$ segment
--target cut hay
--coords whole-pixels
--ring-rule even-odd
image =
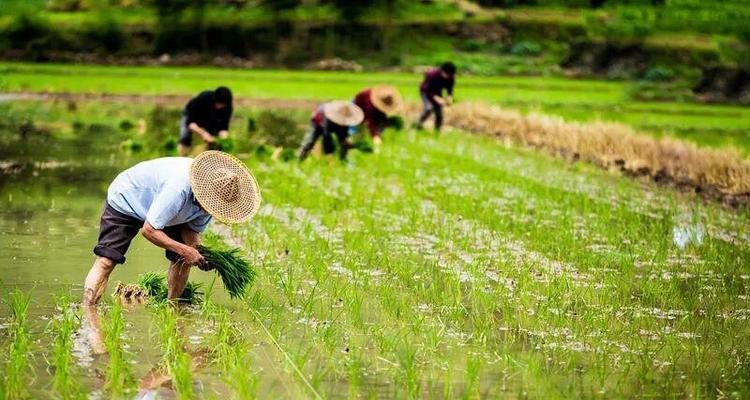
[[[240,248],[212,248],[204,246],[199,246],[198,249],[205,259],[209,266],[216,270],[229,294],[232,299],[242,298],[254,280],[255,276],[255,272],[244,258],[240,256]]]
[[[446,109],[446,123],[458,129],[500,138],[519,144],[544,149],[556,155],[588,161],[605,168],[618,169],[632,176],[648,176],[656,181],[688,187],[713,197],[717,197],[732,205],[750,201],[750,160],[745,159],[736,151],[729,149],[712,149],[700,148],[693,144],[670,138],[657,139],[641,134],[624,125],[612,123],[583,123],[567,122],[560,117],[532,114],[525,116],[518,112],[510,111],[480,103],[465,103]],[[412,113],[417,112],[416,105],[412,105]]]

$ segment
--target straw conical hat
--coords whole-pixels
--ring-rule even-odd
[[[371,89],[370,97],[371,101],[376,108],[385,114],[390,115],[399,112],[403,105],[403,101],[401,95],[395,87],[388,85],[378,85]]]
[[[353,126],[358,125],[364,120],[364,113],[360,107],[349,101],[331,101],[323,105],[323,110],[326,118],[339,125],[346,126]]]
[[[226,153],[219,151],[205,151],[197,156],[191,164],[190,173],[191,186],[195,197],[202,207],[217,220],[228,224],[246,221],[256,213],[260,205],[261,199],[259,188],[255,179],[246,166],[238,159]]]

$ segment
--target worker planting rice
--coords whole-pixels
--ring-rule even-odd
[[[453,91],[455,82],[456,66],[450,62],[446,62],[439,67],[428,71],[425,75],[420,87],[420,94],[423,104],[423,109],[418,120],[416,125],[418,129],[422,129],[423,125],[433,113],[435,117],[435,130],[439,132],[442,126],[443,120],[443,107],[452,104],[453,100]],[[447,96],[442,95],[445,90]]]
[[[186,156],[190,151],[194,134],[198,136],[212,148],[217,138],[226,139],[229,134],[229,125],[233,111],[232,91],[224,86],[216,89],[203,91],[189,101],[185,107],[180,123],[180,135],[178,143],[179,155]]]
[[[160,158],[140,163],[118,175],[109,187],[107,199],[101,218],[99,240],[93,252],[98,256],[85,281],[83,301],[85,305],[93,305],[99,300],[116,265],[124,263],[126,253],[132,240],[140,230],[145,238],[166,251],[166,256],[170,263],[167,276],[167,296],[171,301],[181,296],[187,282],[191,266],[196,266],[204,270],[210,270],[217,265],[207,261],[198,249],[201,234],[213,218],[228,224],[246,221],[256,213],[260,204],[260,196],[257,182],[243,163],[230,155],[217,151],[206,151],[194,159],[179,157]]]
[[[366,88],[357,93],[353,101],[356,105],[362,109],[364,114],[364,119],[363,123],[367,123],[368,130],[377,150],[382,142],[381,136],[384,130],[389,124],[388,117],[399,112],[403,106],[403,101],[399,92],[395,87],[388,85],[379,85],[371,88]]]
[[[307,156],[314,146],[318,139],[322,138],[324,154],[330,154],[334,153],[336,145],[334,141],[334,135],[338,141],[339,151],[339,156],[341,160],[346,159],[348,151],[352,146],[349,136],[349,128],[360,124],[364,119],[364,114],[363,110],[352,102],[342,101],[331,101],[320,106],[313,112],[311,116],[309,129],[303,140],[299,153],[300,160],[304,160]]]

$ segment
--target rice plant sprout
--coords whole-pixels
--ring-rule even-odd
[[[0,398],[9,399],[27,398],[29,394],[27,387],[29,383],[28,376],[30,372],[31,342],[27,317],[32,295],[24,293],[18,289],[13,289],[4,301],[11,308],[11,318],[8,330],[8,334],[10,341],[7,351],[8,359],[4,369],[0,387]]]
[[[54,337],[52,345],[51,364],[54,368],[53,389],[59,397],[66,400],[73,399],[80,399],[85,398],[84,394],[81,390],[81,385],[76,373],[78,372],[73,357],[73,335],[80,325],[80,317],[75,308],[73,308],[70,298],[65,295],[60,295],[56,302],[56,306],[61,314],[51,322],[51,330]]]

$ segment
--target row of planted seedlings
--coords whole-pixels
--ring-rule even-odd
[[[642,382],[654,376],[661,378],[654,390],[671,390],[670,385],[681,386],[685,377],[679,368],[692,369],[695,365],[707,367],[690,371],[696,382],[713,368],[727,346],[747,349],[746,336],[736,333],[744,330],[742,321],[729,321],[726,332],[732,335],[716,335],[713,330],[728,323],[707,315],[694,319],[660,315],[669,310],[696,310],[705,281],[700,275],[719,267],[728,281],[719,286],[728,293],[701,302],[703,307],[721,310],[734,306],[735,297],[747,292],[747,282],[740,277],[741,265],[748,255],[746,248],[721,240],[707,239],[702,246],[678,250],[671,242],[671,235],[665,233],[665,224],[669,230],[676,207],[664,211],[660,219],[644,216],[625,207],[618,207],[564,190],[541,186],[534,180],[524,185],[506,171],[477,169],[471,160],[463,164],[445,151],[440,156],[452,169],[483,171],[476,181],[483,184],[487,197],[454,193],[434,194],[435,198],[445,199],[458,197],[454,203],[446,202],[443,208],[461,218],[480,219],[493,229],[516,238],[527,237],[525,247],[565,263],[546,263],[552,269],[566,269],[572,281],[558,287],[548,286],[541,309],[531,310],[538,314],[548,308],[552,314],[566,312],[548,300],[574,294],[581,297],[570,299],[581,304],[590,304],[591,310],[572,309],[575,318],[550,317],[567,323],[564,333],[577,332],[581,340],[573,344],[573,351],[588,351],[601,357],[607,345],[618,347],[631,355],[608,354],[617,361],[624,358],[626,362],[639,363],[640,371],[630,375]],[[675,273],[687,269],[699,277],[681,281],[662,282],[637,278],[641,273],[632,266],[652,262],[652,269]],[[502,215],[492,201],[509,187],[521,187],[524,193],[516,200],[502,206],[516,208],[513,212]],[[668,365],[682,361],[679,366],[666,369],[653,364],[666,360]],[[585,285],[581,294],[568,287],[572,285]],[[543,318],[538,328],[556,326]],[[654,328],[663,332],[663,337],[653,338]],[[436,186],[428,188],[430,194],[442,188]],[[519,215],[532,217],[526,221],[518,221]],[[440,171],[440,165],[427,167],[432,171]],[[687,391],[701,391],[707,388],[693,387]],[[625,346],[617,343],[618,339],[627,341]],[[583,227],[577,226],[580,221],[587,222]],[[633,370],[628,365],[619,369]],[[651,340],[644,340],[645,331]],[[602,375],[607,366],[601,365]],[[697,363],[691,357],[700,357]],[[731,386],[731,380],[722,383]]]
[[[565,322],[569,323],[574,322],[578,323],[580,327],[573,326],[574,329],[583,332],[591,330],[592,328],[591,324],[595,322],[599,328],[607,327],[610,332],[613,331],[618,332],[617,330],[609,329],[610,323],[617,323],[616,318],[612,317],[608,320],[603,322],[591,321],[598,318],[601,319],[603,315],[615,315],[611,313],[607,313],[607,309],[598,308],[598,309],[587,310],[585,307],[581,309],[581,305],[575,307],[576,303],[584,303],[588,300],[583,295],[581,299],[576,299],[576,296],[580,296],[580,293],[575,293],[575,295],[571,296],[571,286],[574,286],[578,284],[575,279],[564,279],[564,277],[555,279],[552,286],[546,285],[541,285],[542,292],[554,295],[558,297],[565,297],[561,301],[563,305],[566,303],[572,303],[575,308],[571,312],[575,314],[584,314],[588,312],[590,316],[577,317],[572,322],[570,317],[566,317],[563,313],[563,317],[556,317],[561,322]],[[581,202],[588,203],[588,199],[579,199],[574,196],[571,196],[566,193],[559,193],[555,191],[552,191],[552,196],[556,196],[562,199],[565,199],[573,206],[576,206],[576,202]],[[556,231],[546,232],[550,234],[546,240],[546,243],[551,243],[552,238],[558,239],[567,232],[564,226]],[[598,380],[601,381],[606,379],[607,374],[606,369],[606,365],[601,365],[599,371],[593,368],[589,373],[598,375]],[[544,319],[529,317],[524,317],[523,323],[529,324],[528,320],[547,326],[548,322]],[[280,196],[283,198],[315,198],[315,196],[320,196],[320,193],[316,193],[313,197],[311,192],[309,196],[302,196],[298,193],[295,195],[291,193],[287,196]],[[561,349],[556,352],[561,353],[569,358],[574,358],[575,354],[575,349]],[[531,298],[526,300],[533,304],[539,302],[539,293],[530,292]],[[569,362],[566,360],[561,360],[561,364],[566,364],[571,366],[567,368],[580,368],[581,363],[575,362]],[[540,332],[545,333],[541,329],[535,332],[530,329],[526,328],[518,335],[523,336],[527,336],[531,334]],[[594,295],[594,299],[598,303],[604,302],[606,296],[600,291],[598,295]],[[522,270],[517,278],[519,282],[523,282],[524,278],[528,280],[530,279],[527,273],[525,277]],[[486,296],[487,300],[486,304],[493,305],[492,300],[493,302],[496,296]],[[579,291],[590,296],[592,295],[587,292],[592,292],[591,288],[584,288]],[[320,261],[323,265],[328,264],[330,265],[331,260],[325,258]],[[396,213],[403,209],[404,203],[398,203]],[[651,371],[653,368],[645,364],[641,367],[646,371]],[[550,191],[542,188],[543,194],[550,198]],[[323,182],[326,183],[330,183],[340,179],[340,177],[335,176],[331,178],[331,182]],[[487,215],[489,220],[497,219],[497,217],[490,214],[482,214]],[[373,227],[368,227],[368,233],[378,231]],[[478,296],[482,296],[482,291],[475,290],[473,293]],[[607,364],[608,362],[607,357],[601,357],[602,363]],[[382,162],[378,166],[382,171],[382,167],[390,164]],[[290,185],[293,187],[293,191],[297,192],[301,189],[294,185]],[[353,183],[357,180],[361,180],[364,176],[358,176],[353,179]],[[436,198],[451,198],[446,193],[446,196],[433,196]],[[321,208],[324,211],[328,210],[329,206],[324,204]],[[512,226],[513,221],[504,221],[500,218],[500,223],[511,223]],[[472,207],[471,212],[464,213],[472,216],[475,211]],[[463,201],[464,204],[471,204],[472,206],[477,203],[471,202]],[[566,257],[575,261],[577,260],[574,253],[574,257]],[[601,214],[605,214],[606,209],[602,208]],[[334,224],[336,219],[340,216],[333,216]],[[508,228],[500,226],[500,231]],[[362,174],[368,174],[374,171],[367,171]],[[580,357],[582,360],[587,358],[585,355]],[[455,160],[451,160],[451,165],[455,164]],[[356,202],[356,198],[350,199],[350,201]],[[376,187],[382,187],[384,186],[375,184]],[[573,199],[566,199],[567,197],[574,197]],[[545,295],[543,295],[547,298],[551,297],[546,294]],[[651,357],[647,353],[644,357]],[[544,199],[544,196],[535,196]],[[525,232],[521,229],[521,235]],[[356,253],[360,253],[359,249],[357,249]],[[401,154],[412,154],[407,152]],[[536,282],[529,282],[533,285]],[[478,199],[480,204],[482,199]],[[470,245],[467,250],[471,250]],[[367,253],[367,251],[363,251],[362,253]],[[577,208],[581,208],[579,204]],[[589,203],[584,205],[589,206]],[[629,290],[626,288],[622,290]],[[564,354],[566,353],[573,353],[571,354]],[[492,306],[488,309],[491,310]],[[399,166],[403,168],[403,165]],[[395,170],[394,173],[398,173]],[[409,186],[408,184],[403,186]],[[476,199],[472,199],[473,202]],[[314,207],[310,208],[314,210]],[[469,211],[468,209],[463,211]],[[566,236],[562,236],[563,239]],[[305,250],[306,253],[309,250]],[[580,258],[584,260],[586,258]],[[542,267],[546,267],[543,264]],[[606,341],[606,338],[602,339]],[[525,308],[523,311],[526,312]],[[505,338],[506,335],[502,336]]]
[[[623,387],[628,379],[641,382],[680,370],[654,367],[653,347],[701,361],[709,368],[721,349],[747,349],[744,323],[723,319],[717,309],[732,311],[729,299],[746,291],[746,284],[729,279],[726,295],[717,294],[700,299],[709,316],[698,319],[667,313],[666,318],[653,310],[690,310],[696,308],[695,282],[665,282],[634,279],[638,273],[627,264],[629,254],[603,254],[588,247],[599,240],[575,229],[578,221],[610,242],[640,235],[645,241],[626,246],[656,259],[652,268],[663,267],[672,250],[664,241],[660,225],[625,207],[615,207],[576,192],[551,188],[502,168],[490,168],[472,158],[450,158],[446,150],[452,144],[422,138],[415,142],[403,140],[398,153],[385,149],[376,166],[362,165],[361,169],[327,168],[320,163],[302,166],[275,165],[255,168],[262,182],[282,173],[289,181],[265,192],[273,211],[263,212],[246,233],[250,251],[264,255],[258,290],[246,302],[279,345],[268,349],[272,357],[292,362],[278,379],[295,383],[295,393],[311,393],[339,390],[330,381],[344,383],[353,393],[378,382],[387,394],[416,395],[420,390],[477,393],[477,376],[499,362],[504,368],[497,381],[508,380],[508,390],[519,390],[519,380],[538,391],[549,390],[572,372],[583,375],[579,388],[595,375],[600,386]],[[115,393],[132,387],[122,340],[122,310],[114,306],[105,322],[107,347],[114,352],[107,370],[107,387]],[[708,261],[739,262],[726,255],[747,259],[745,253],[726,244],[711,242],[709,248],[687,249]],[[692,333],[700,330],[688,355],[681,340],[664,341],[657,332],[666,326],[681,331]],[[550,346],[571,335],[586,348],[626,347],[633,352],[621,353]],[[545,276],[544,268],[561,268],[555,260],[574,266],[573,274]],[[734,333],[716,343],[704,341],[717,326]],[[454,185],[442,186],[413,171],[426,171]],[[679,265],[698,273],[717,264],[690,264]],[[500,248],[493,248],[492,232],[499,232]],[[601,280],[602,289],[591,288],[589,279]],[[546,383],[548,372],[556,373],[555,384]],[[499,284],[486,272],[490,262]],[[647,253],[653,243],[660,243],[655,254]],[[521,195],[506,196],[509,187]],[[404,242],[414,238],[423,238],[404,247]],[[505,252],[509,259],[492,259]],[[484,253],[477,251],[483,239]],[[505,199],[501,207],[493,200]],[[592,331],[599,336],[581,336]],[[467,254],[476,256],[467,263]]]

